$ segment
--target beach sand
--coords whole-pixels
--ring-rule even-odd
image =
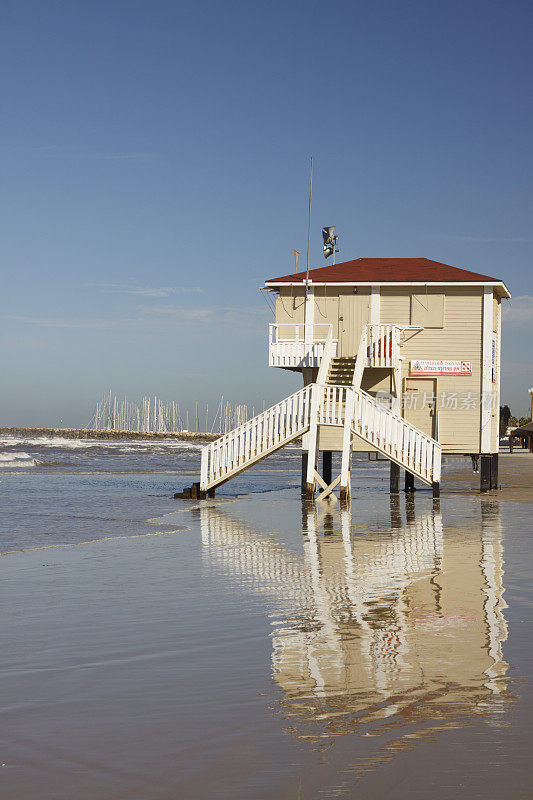
[[[519,450],[514,453],[503,452],[499,454],[499,489],[491,491],[487,495],[496,497],[501,501],[507,501],[525,503],[533,503],[533,455],[525,450]],[[479,474],[473,474],[470,467],[466,466],[459,469],[451,469],[447,471],[443,479],[443,491],[445,492],[452,487],[463,491],[474,492],[479,491]]]
[[[530,672],[533,632],[531,489],[533,458],[518,454],[501,458],[501,489],[482,496],[471,491],[478,477],[463,469],[446,473],[440,503],[423,491],[391,499],[386,491],[386,471],[377,479],[363,469],[355,473],[351,513],[334,504],[303,505],[295,488],[199,503],[176,502],[171,512],[154,521],[151,534],[8,553],[2,557],[0,797],[4,800],[51,798],[74,800],[221,800],[277,798],[477,798],[529,798],[532,692]]]

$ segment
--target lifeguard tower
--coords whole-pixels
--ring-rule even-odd
[[[399,492],[400,469],[405,469],[405,489],[413,490],[415,477],[432,488],[435,497],[440,493],[442,454],[480,456],[480,490],[486,491],[497,486],[498,474],[501,314],[501,300],[511,295],[502,280],[423,258],[364,258],[266,280],[264,289],[276,295],[276,319],[269,329],[269,366],[303,373],[303,388],[202,449],[201,483],[193,485],[193,495],[213,494],[215,488],[298,437],[302,439],[302,493],[323,501],[339,486],[341,499],[349,499],[351,452],[373,452],[391,461],[391,492]],[[335,450],[341,453],[340,475],[332,477],[332,454]],[[318,453],[322,452],[323,475],[317,471]]]

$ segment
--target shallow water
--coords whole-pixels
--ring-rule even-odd
[[[529,797],[532,607],[530,506],[471,496],[444,495],[439,503],[420,490],[413,500],[388,498],[386,464],[355,463],[351,510],[302,504],[295,487],[298,481],[298,450],[288,451],[225,487],[227,495],[198,505],[172,499],[172,492],[186,483],[198,463],[189,453],[163,454],[129,451],[118,471],[118,455],[86,450],[77,468],[37,467],[1,474],[3,508],[0,531],[2,558],[0,797],[5,798],[192,798],[382,798]],[[12,445],[39,461],[36,448],[26,442]],[[53,459],[70,458],[60,450]]]

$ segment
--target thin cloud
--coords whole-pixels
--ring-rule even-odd
[[[502,315],[505,322],[506,326],[519,326],[526,325],[533,322],[533,296],[525,295],[514,297],[502,306]]]
[[[57,159],[99,160],[136,161],[147,161],[152,160],[156,157],[153,153],[141,152],[127,152],[101,153],[64,149],[49,149],[37,148],[30,151],[31,156],[40,158]]]
[[[161,305],[157,306],[144,306],[139,309],[143,316],[162,316],[184,321],[193,320],[212,320],[237,325],[242,322],[248,324],[253,320],[258,320],[263,327],[268,316],[268,310],[262,307],[216,306],[194,307],[171,305]]]
[[[88,319],[76,319],[54,318],[38,317],[16,316],[10,316],[9,318],[16,321],[37,326],[57,328],[84,329],[101,330],[124,329],[137,327],[139,320],[135,319],[106,319],[102,318]]]
[[[529,243],[533,242],[533,237],[515,237],[493,236],[458,236],[456,237],[451,237],[463,241],[467,241],[485,243]]]
[[[95,288],[103,292],[125,294],[144,297],[163,298],[178,294],[194,294],[203,293],[203,287],[199,286],[163,287],[153,287],[131,286],[118,284],[92,283],[84,286]]]
[[[26,316],[13,315],[8,318],[25,324],[51,328],[97,330],[160,331],[179,328],[185,325],[189,328],[196,326],[209,330],[224,327],[232,327],[237,331],[250,333],[264,331],[267,314],[263,308],[208,306],[204,307],[170,306],[153,306],[139,307],[137,317],[80,319]]]

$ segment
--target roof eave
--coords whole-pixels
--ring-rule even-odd
[[[354,281],[347,282],[335,281],[313,281],[309,279],[309,285],[314,286],[425,286],[429,285],[444,286],[492,286],[499,289],[503,298],[511,298],[511,293],[503,281],[446,281],[442,280],[432,281]],[[303,279],[296,281],[265,281],[265,288],[277,288],[285,286],[305,286],[307,280]]]

